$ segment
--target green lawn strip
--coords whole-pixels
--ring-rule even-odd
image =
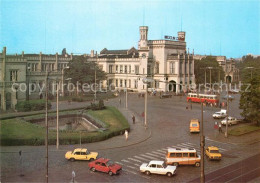
[[[112,107],[107,107],[107,109],[98,111],[87,111],[93,116],[107,125],[108,129],[103,132],[102,131],[92,132],[87,132],[65,131],[60,131],[59,135],[60,139],[60,144],[78,144],[81,136],[81,143],[87,143],[99,141],[121,134],[125,129],[129,129],[129,125],[127,121],[124,117],[116,108]],[[0,132],[1,140],[1,145],[44,145],[45,135],[46,137],[46,131],[45,127],[28,122],[25,120],[38,119],[45,117],[42,113],[39,115],[29,116],[25,118],[16,118],[5,120],[1,120],[1,128]],[[56,130],[49,130],[49,144],[56,144]],[[78,111],[65,111],[67,112],[60,113],[60,115],[65,114],[74,114]],[[53,113],[48,116],[54,116],[57,114]]]
[[[234,128],[229,131],[229,134],[234,136],[238,136],[252,132],[259,130],[260,130],[260,126],[253,125],[251,124],[252,125],[247,125],[241,126]]]

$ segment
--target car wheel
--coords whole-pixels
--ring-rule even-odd
[[[172,173],[168,172],[166,175],[169,177],[173,176],[172,175]]]
[[[177,167],[179,164],[176,162],[174,162],[173,165]]]
[[[145,173],[146,175],[150,175],[151,174],[150,171],[145,171]]]
[[[68,159],[72,162],[76,160],[73,158]]]
[[[111,171],[110,170],[108,174],[111,176],[113,175],[113,172]]]
[[[195,164],[196,167],[199,167],[200,165],[199,161],[198,163],[197,161]]]
[[[93,167],[92,166],[91,171],[95,172],[97,170]]]
[[[94,159],[95,158],[90,158],[89,161],[93,161]]]

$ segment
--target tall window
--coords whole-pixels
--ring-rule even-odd
[[[147,74],[150,75],[151,73],[151,65],[148,65],[147,68]]]
[[[139,74],[139,65],[135,65],[135,74]]]
[[[127,65],[125,65],[125,73],[127,73]]]
[[[118,73],[118,65],[116,65],[116,73]]]
[[[123,65],[120,65],[120,73],[123,73]]]
[[[155,74],[159,74],[159,62],[156,62],[155,65]]]
[[[131,88],[131,80],[129,78],[129,88]]]
[[[138,81],[136,80],[134,80],[134,88],[136,89],[138,85]]]
[[[116,79],[116,87],[118,87],[118,79]]]
[[[127,80],[124,80],[124,86],[127,87]]]
[[[16,82],[18,79],[18,70],[11,70],[10,73],[10,81]]]
[[[131,65],[129,65],[129,73],[131,73]]]
[[[171,62],[170,65],[170,74],[175,74],[175,62]]]
[[[123,80],[121,79],[120,79],[120,86],[121,88],[123,84]]]
[[[113,65],[109,65],[109,73],[113,73]]]

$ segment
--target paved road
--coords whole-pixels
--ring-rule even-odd
[[[76,180],[79,182],[169,182],[175,181],[180,182],[186,182],[197,178],[200,174],[200,168],[189,166],[181,166],[177,168],[177,174],[170,178],[158,175],[147,176],[139,172],[139,166],[143,163],[155,159],[164,160],[165,152],[168,147],[194,147],[200,154],[199,139],[199,134],[189,134],[189,119],[196,118],[200,119],[201,111],[200,105],[194,103],[191,109],[186,109],[187,104],[184,97],[174,97],[170,99],[161,99],[157,97],[148,96],[148,125],[152,132],[152,136],[145,142],[132,146],[114,149],[102,150],[98,151],[100,156],[108,158],[123,165],[123,172],[118,176],[111,176],[101,173],[88,171],[87,162],[69,162],[65,160],[64,155],[66,151],[77,147],[77,145],[61,146],[61,150],[56,151],[54,146],[50,146],[50,157],[49,180],[52,182],[67,182],[71,180],[71,173],[74,169],[76,173]],[[21,148],[28,152],[23,155],[22,165],[18,163],[19,159],[18,153],[1,153],[1,157],[5,173],[3,177],[3,181],[8,182],[16,181],[17,182],[43,182],[45,179],[45,147],[4,147],[4,150],[16,152]],[[219,162],[213,161],[205,161],[206,171],[204,172],[209,173],[240,161],[256,154],[260,150],[254,145],[244,145],[229,142],[230,138],[220,142],[219,138],[223,138],[224,134],[215,133],[214,124],[215,120],[212,119],[212,112],[220,110],[216,108],[204,107],[204,127],[206,138],[206,146],[213,145],[218,146],[223,155],[223,159]],[[140,117],[144,109],[144,98],[140,98],[135,94],[128,95],[128,108]],[[231,104],[231,112],[232,116],[239,117],[238,101],[237,98]],[[100,149],[105,145],[101,143],[83,144],[91,150]],[[123,108],[124,104],[124,95],[122,99],[121,107],[117,99],[112,99],[107,103]],[[19,175],[21,171],[26,176],[20,177]],[[130,132],[129,139],[133,135]],[[113,144],[107,144],[112,146]]]
[[[205,177],[205,182],[211,183],[216,182],[248,182],[255,179],[260,176],[260,168],[259,164],[260,160],[260,154],[258,154],[238,162],[231,165],[208,174]],[[200,182],[200,178],[198,178],[191,181],[189,182]]]

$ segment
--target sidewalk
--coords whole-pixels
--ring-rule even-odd
[[[220,141],[220,142],[233,144],[242,145],[250,145],[255,143],[260,142],[260,131],[254,131],[256,132],[252,132],[239,136],[235,136],[229,135],[226,139],[224,132],[219,134],[217,134],[216,138],[213,134],[207,137],[210,138],[212,140]]]

